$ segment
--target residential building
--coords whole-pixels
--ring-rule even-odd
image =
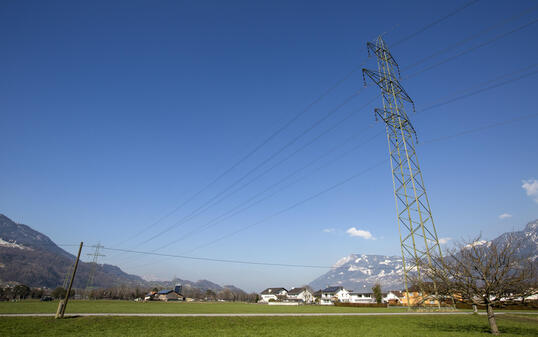
[[[182,295],[178,293],[173,290],[161,290],[155,294],[154,299],[157,300],[168,302],[169,301],[183,301],[184,299],[183,295]]]
[[[349,302],[349,295],[350,291],[346,290],[343,286],[333,286],[332,287],[328,287],[322,290],[320,301],[320,304],[325,305],[332,305],[336,302],[345,302],[343,303]]]
[[[155,299],[155,296],[157,292],[155,291],[153,291],[149,293],[144,296],[144,301],[151,301]]]
[[[260,302],[264,302],[267,303],[271,300],[276,301],[280,300],[285,299],[288,293],[288,292],[285,288],[279,287],[281,288],[268,288],[264,290],[260,293]]]
[[[300,287],[302,288],[293,288],[287,292],[287,299],[293,301],[295,301],[307,303],[311,303],[314,301],[314,297],[312,293],[306,288],[304,287]]]
[[[385,303],[392,304],[396,304],[400,303],[400,298],[404,296],[403,295],[401,291],[389,291],[389,292],[382,294],[383,298],[382,300],[384,304]]]
[[[314,301],[319,302],[321,298],[322,292],[322,290],[319,290],[313,293]]]
[[[431,298],[426,294],[422,294],[424,293],[416,291],[412,291],[406,292],[404,291],[399,299],[401,304],[405,306],[417,306],[421,305],[430,306],[439,305],[439,302],[433,298]]]
[[[350,292],[349,295],[349,302],[352,303],[376,303],[376,301],[373,293],[366,293]]]

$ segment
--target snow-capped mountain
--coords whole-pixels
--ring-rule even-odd
[[[537,261],[538,255],[538,219],[534,221],[527,224],[525,228],[521,231],[517,231],[513,232],[505,233],[501,235],[492,241],[497,244],[501,244],[507,240],[511,235],[519,244],[517,252],[521,256],[528,257],[532,259],[533,261]]]
[[[328,286],[343,286],[347,289],[365,292],[370,292],[372,287],[377,283],[381,284],[383,289],[387,290],[392,289],[398,290],[403,288],[403,279],[402,260],[399,256],[365,255],[352,254],[337,261],[332,270],[313,281],[309,285],[315,290],[324,288]]]
[[[324,288],[328,286],[342,286],[349,290],[361,292],[370,292],[372,288],[376,283],[380,283],[383,290],[398,290],[403,289],[403,279],[402,260],[400,256],[364,255],[354,254],[339,259],[334,265],[332,270],[312,281],[309,285],[316,290]],[[508,236],[512,236],[517,240],[519,245],[518,254],[523,257],[530,258],[538,264],[538,219],[527,224],[523,231],[510,232],[504,233],[491,241],[500,245],[507,240]],[[488,243],[488,241],[481,241],[474,244],[483,244]]]

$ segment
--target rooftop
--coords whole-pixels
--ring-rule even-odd
[[[322,290],[323,293],[335,293],[339,291],[344,289],[344,287],[340,286],[331,286],[333,287],[328,287]]]
[[[261,294],[277,294],[282,291],[288,291],[285,288],[281,287],[279,288],[268,288],[262,291]]]
[[[288,291],[288,294],[291,295],[297,295],[301,293],[306,290],[308,290],[304,287],[299,287],[301,288],[294,288]]]

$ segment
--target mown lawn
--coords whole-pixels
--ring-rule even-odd
[[[144,303],[131,301],[109,300],[97,300],[93,301],[77,300],[70,300],[67,309],[66,313],[322,313],[331,312],[335,313],[342,312],[404,312],[408,310],[401,308],[363,308],[324,306],[314,305],[292,306],[272,306],[261,304],[218,302],[193,302],[189,303],[177,302],[150,302]],[[28,300],[18,302],[0,302],[0,313],[55,313],[58,305],[58,301],[50,302],[43,302]]]
[[[45,317],[0,317],[0,336],[152,336],[158,337],[177,336],[312,336],[424,336],[432,337],[441,336],[489,336],[486,317],[474,315],[418,315],[413,316],[307,317],[78,317],[61,320]],[[507,318],[499,318],[498,323],[503,336],[538,336],[538,323],[528,320],[515,320]]]

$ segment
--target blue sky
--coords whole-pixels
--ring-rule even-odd
[[[448,2],[266,1],[83,2],[61,1],[4,1],[0,6],[0,44],[0,111],[2,119],[0,212],[50,236],[56,243],[101,243],[106,246],[149,251],[179,239],[178,243],[157,251],[163,253],[280,263],[331,265],[341,257],[353,253],[396,255],[400,253],[389,166],[387,148],[383,125],[375,122],[373,108],[382,105],[379,99],[360,111],[379,91],[371,84],[365,90],[359,70],[253,155],[176,212],[136,238],[135,234],[157,221],[225,171],[362,62],[375,69],[375,60],[367,57],[366,42],[383,32],[389,46],[466,3]],[[534,75],[421,113],[410,113],[419,137],[418,152],[439,236],[453,240],[482,234],[489,239],[538,218],[538,117],[434,142],[427,141],[536,112],[535,95],[538,77]],[[535,70],[538,51],[535,1],[480,1],[391,49],[404,77],[524,25],[529,26],[401,82],[420,109],[484,86],[488,81],[528,66]],[[317,269],[237,265],[106,252],[103,260],[145,277],[204,279],[254,290],[270,286],[297,286],[307,283],[325,271]],[[174,225],[266,159],[360,89],[361,93],[250,176],[247,181],[303,146],[350,113],[351,117],[252,183],[180,226]],[[317,163],[296,174],[300,180],[246,211],[199,232],[200,227],[322,155]],[[369,171],[335,189],[268,220],[210,245],[206,243],[259,221],[374,165]],[[475,38],[420,65],[406,71],[405,67],[475,34]],[[345,233],[351,227],[371,233],[370,239]],[[168,227],[174,228],[147,243],[143,242]],[[193,230],[196,234],[180,240]]]

